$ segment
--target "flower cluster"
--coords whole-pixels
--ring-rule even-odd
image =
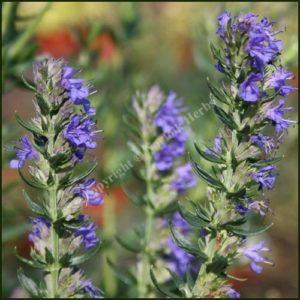
[[[164,141],[161,143],[160,148],[154,155],[154,159],[157,170],[162,173],[171,170],[175,168],[176,179],[171,182],[171,187],[179,194],[183,194],[187,188],[194,187],[196,184],[196,179],[192,172],[191,164],[182,165],[181,167],[175,166],[176,159],[184,155],[186,143],[188,136],[187,132],[184,129],[184,120],[182,113],[184,110],[182,100],[176,100],[177,96],[175,92],[170,92],[165,102],[160,107],[154,118],[154,122],[160,134],[164,137]]]
[[[174,240],[182,252],[176,252],[185,265],[189,254],[199,258],[200,268],[196,282],[173,280],[179,295],[183,297],[214,298],[239,298],[239,293],[231,288],[225,277],[240,280],[228,274],[228,267],[233,264],[239,256],[243,255],[251,260],[250,267],[256,273],[262,273],[261,263],[272,265],[274,264],[259,253],[271,251],[263,241],[252,247],[248,247],[248,237],[266,231],[273,224],[252,228],[250,223],[249,214],[257,214],[263,217],[270,210],[266,191],[274,188],[278,169],[274,164],[280,159],[276,153],[289,126],[295,123],[284,116],[292,107],[285,107],[285,99],[295,88],[285,82],[293,78],[292,74],[283,68],[280,61],[280,55],[283,48],[282,41],[275,38],[279,32],[272,31],[273,24],[265,17],[261,20],[251,12],[234,18],[226,11],[218,17],[219,25],[216,33],[222,40],[222,48],[211,47],[213,55],[217,62],[215,68],[227,77],[230,86],[215,87],[209,80],[208,84],[212,95],[212,106],[222,125],[214,141],[214,146],[204,149],[195,144],[198,154],[208,162],[204,168],[192,159],[193,166],[199,177],[208,184],[208,200],[206,204],[190,201],[184,206],[179,206],[180,213],[191,228],[205,232],[204,237],[195,241],[181,229],[181,223],[177,224],[181,236],[171,227]],[[172,297],[170,293],[163,291],[167,296]],[[186,286],[184,291],[179,287]],[[182,274],[185,268],[179,270]]]
[[[11,167],[19,169],[23,179],[28,184],[43,191],[42,196],[42,203],[37,203],[30,199],[29,195],[24,195],[31,209],[39,216],[32,219],[32,230],[29,235],[32,246],[31,253],[32,261],[28,261],[29,265],[50,271],[45,273],[44,283],[37,285],[21,271],[18,275],[21,283],[32,281],[31,287],[25,284],[24,287],[32,296],[49,298],[62,297],[86,297],[99,298],[103,293],[85,278],[74,262],[80,257],[82,262],[90,256],[89,251],[94,250],[100,246],[100,241],[96,233],[96,225],[90,221],[88,217],[81,214],[81,206],[89,204],[94,206],[104,203],[103,195],[95,190],[96,180],[88,177],[95,167],[95,163],[78,177],[71,176],[78,162],[83,162],[87,149],[95,149],[97,145],[96,140],[100,131],[94,130],[95,122],[92,118],[95,112],[88,99],[89,89],[82,79],[73,78],[79,71],[65,65],[65,61],[49,59],[34,64],[34,76],[35,86],[30,87],[34,90],[36,97],[36,117],[29,121],[25,121],[18,117],[19,123],[32,134],[32,138],[26,135],[20,141],[20,147],[16,147],[18,158],[11,161]],[[30,179],[26,179],[20,169],[24,167],[26,161],[30,161],[29,167]],[[24,258],[19,257],[22,262],[27,262]],[[85,254],[79,254],[83,250]],[[77,280],[75,284],[73,279]]]

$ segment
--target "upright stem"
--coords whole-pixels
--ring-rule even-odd
[[[58,278],[60,266],[59,263],[59,237],[57,233],[54,225],[57,219],[57,204],[58,200],[57,198],[58,180],[57,175],[53,172],[52,174],[54,182],[49,191],[49,206],[52,219],[51,230],[50,232],[51,236],[52,255],[54,260],[52,265],[50,267],[51,289],[50,292],[50,298],[57,298],[58,282]],[[53,120],[49,119],[50,127],[48,139],[48,151],[51,156],[54,154],[54,129]],[[51,172],[51,167],[49,163],[49,172]]]
[[[149,272],[150,268],[150,251],[149,247],[151,240],[153,224],[154,217],[154,213],[151,207],[149,206],[145,210],[146,216],[145,230],[143,249],[144,249],[142,262],[140,271],[140,275],[138,279],[138,284],[139,296],[142,298],[146,296],[148,291],[146,286],[149,284],[150,280]],[[146,177],[146,188],[147,200],[153,204],[154,198],[154,193],[152,183],[152,171],[151,167],[152,163],[151,154],[149,147],[149,144],[147,134],[143,134],[144,144],[144,157]]]

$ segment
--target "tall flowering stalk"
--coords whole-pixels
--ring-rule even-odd
[[[145,223],[136,231],[138,238],[136,247],[122,239],[118,238],[119,242],[129,250],[137,253],[137,267],[134,272],[136,275],[134,283],[139,297],[153,296],[155,291],[149,275],[150,267],[159,257],[167,262],[173,271],[180,272],[179,266],[183,263],[188,263],[189,258],[183,258],[177,255],[179,251],[173,241],[167,238],[160,240],[158,234],[165,226],[164,217],[173,215],[176,210],[178,197],[184,194],[187,189],[196,185],[196,181],[190,164],[182,164],[182,158],[185,153],[186,142],[188,135],[184,128],[183,103],[173,91],[166,98],[156,85],[147,94],[137,93],[133,100],[133,105],[125,119],[129,129],[131,140],[128,144],[135,156],[138,166],[132,171],[140,181],[142,189],[141,194],[137,196],[130,192],[128,193],[133,202],[145,212]],[[178,216],[174,216],[178,221]]]
[[[282,41],[277,38],[278,32],[272,30],[273,24],[265,17],[261,20],[251,12],[234,18],[226,11],[218,17],[219,24],[217,34],[223,40],[220,50],[212,46],[212,53],[217,62],[215,66],[217,70],[226,76],[226,83],[218,88],[208,81],[211,94],[214,111],[222,124],[213,146],[204,149],[195,144],[196,150],[202,158],[211,163],[210,171],[201,167],[197,162],[193,161],[194,170],[208,185],[207,191],[208,199],[205,205],[192,201],[180,210],[189,226],[200,229],[203,233],[196,242],[189,239],[184,234],[177,231],[171,223],[173,237],[179,247],[198,258],[201,265],[197,278],[190,277],[190,271],[186,269],[186,280],[178,277],[174,278],[174,284],[177,290],[175,296],[207,298],[238,298],[240,294],[229,285],[228,279],[244,281],[244,278],[236,278],[230,275],[229,268],[242,256],[248,258],[252,270],[256,273],[262,273],[263,264],[272,265],[274,264],[264,256],[270,250],[263,240],[251,247],[247,246],[249,237],[266,231],[272,224],[263,225],[254,229],[249,220],[249,216],[253,214],[265,216],[269,209],[266,191],[274,187],[278,170],[274,164],[282,158],[275,155],[287,128],[295,122],[284,117],[285,112],[291,110],[291,107],[284,107],[285,99],[294,88],[285,82],[293,77],[291,73],[282,67],[280,59],[282,48]],[[175,294],[161,287],[152,272],[153,282],[161,292],[171,297]]]
[[[84,80],[73,77],[80,71],[67,66],[63,60],[48,59],[34,64],[34,80],[35,86],[27,86],[34,91],[35,97],[34,104],[37,115],[29,121],[22,120],[17,114],[17,119],[20,125],[31,133],[20,138],[20,145],[16,146],[17,158],[11,161],[11,167],[18,169],[21,178],[30,186],[40,191],[38,199],[34,202],[24,190],[24,197],[31,210],[37,216],[31,219],[32,229],[28,238],[32,244],[30,260],[17,255],[22,262],[43,272],[43,279],[38,283],[25,275],[21,268],[18,272],[18,277],[21,284],[33,297],[52,298],[63,298],[82,297],[101,298],[102,291],[95,287],[90,280],[86,279],[83,272],[77,267],[99,250],[100,241],[96,234],[96,225],[89,220],[88,216],[81,214],[81,205],[100,205],[103,201],[102,195],[95,191],[96,180],[88,177],[96,167],[95,161],[86,162],[86,170],[79,173],[76,169],[76,165],[84,165],[85,152],[89,149],[95,149],[97,145],[96,139],[100,130],[95,130],[95,122],[92,117],[95,113],[88,99],[90,87],[85,84]],[[25,175],[22,169],[28,164],[29,175]]]

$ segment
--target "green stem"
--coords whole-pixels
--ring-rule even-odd
[[[51,235],[52,253],[54,260],[54,261],[50,269],[51,279],[51,285],[50,296],[51,298],[55,298],[57,294],[58,287],[58,283],[59,263],[59,238],[54,226],[52,223],[51,230]],[[51,206],[50,208],[53,221],[57,219],[57,205],[56,192],[56,188],[50,191],[50,202]]]
[[[50,231],[51,237],[51,243],[52,249],[53,263],[50,267],[51,288],[50,291],[50,298],[56,298],[58,289],[58,279],[60,266],[59,261],[59,237],[57,233],[54,225],[57,220],[58,215],[57,214],[57,205],[58,201],[57,196],[58,183],[58,179],[57,175],[53,171],[52,175],[53,175],[54,182],[49,191],[49,204],[50,212],[52,220],[51,233]],[[49,123],[51,124],[48,138],[49,142],[48,147],[48,151],[51,157],[54,153],[54,127],[53,122],[50,118]],[[51,167],[49,163],[49,172],[52,172]]]
[[[143,298],[147,296],[148,289],[147,287],[150,282],[150,277],[149,273],[151,261],[150,252],[149,246],[151,242],[152,232],[153,227],[154,215],[153,209],[149,205],[146,209],[145,214],[146,212],[146,219],[144,235],[143,248],[144,249],[143,254],[142,262],[140,271],[140,275],[138,279],[138,283],[139,297]],[[151,203],[153,203],[155,194],[153,190],[152,181],[152,158],[147,134],[145,133],[143,134],[144,146],[144,157],[146,177],[146,190],[147,200]]]

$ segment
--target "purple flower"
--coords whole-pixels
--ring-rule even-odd
[[[179,194],[183,194],[188,188],[195,187],[197,183],[196,177],[194,176],[191,165],[188,163],[178,168],[177,167],[176,174],[177,178],[173,181],[171,183],[171,187]]]
[[[84,117],[78,115],[74,115],[76,116],[73,116],[70,122],[64,132],[64,137],[73,145],[90,149],[92,149],[96,148],[96,142],[92,139],[97,135],[95,134],[102,131],[98,130],[100,131],[93,131],[93,127],[95,124],[94,120],[84,118]]]
[[[85,201],[91,205],[96,206],[101,204],[105,201],[104,200],[101,194],[101,193],[94,191],[93,188],[95,188],[96,184],[96,180],[91,178],[90,179],[86,179],[81,183],[74,188],[73,190],[74,194],[79,196],[85,200]]]
[[[243,250],[244,255],[252,261],[250,265],[252,271],[258,274],[260,274],[261,273],[263,269],[258,263],[264,263],[272,265],[274,264],[259,254],[260,251],[267,252],[272,250],[264,246],[265,245],[265,241],[260,241],[258,244],[250,248],[246,249]]]
[[[256,134],[258,135],[254,135],[250,137],[250,141],[258,147],[262,149],[266,154],[270,154],[275,148],[276,146],[273,139],[271,137],[265,136],[261,133]]]
[[[87,98],[89,95],[89,88],[85,86],[83,86],[84,82],[85,81],[81,79],[73,78],[73,76],[80,71],[71,67],[65,67],[63,71],[63,73],[61,83],[62,85],[69,93],[70,100],[76,105],[82,105],[85,111],[88,115],[95,115],[96,111],[95,108],[91,107],[90,102]]]
[[[255,212],[260,214],[262,217],[265,216],[269,209],[269,205],[268,205],[267,201],[254,201],[249,204],[248,209]]]
[[[266,83],[267,83],[269,87],[274,88],[274,89],[277,93],[279,90],[279,94],[282,96],[287,97],[292,90],[297,89],[293,87],[285,84],[286,79],[287,80],[290,80],[294,78],[292,73],[282,68],[280,68],[273,73],[270,78],[267,79]]]
[[[182,105],[182,101],[176,99],[177,96],[175,92],[170,92],[165,103],[161,106],[157,114],[154,119],[154,124],[155,122],[156,126],[162,130],[164,134],[172,134],[178,128],[184,125],[184,119],[181,115],[181,114],[183,110]]]
[[[280,101],[279,99],[279,104],[276,106],[268,109],[266,113],[266,117],[270,120],[271,120],[273,125],[275,126],[275,130],[276,134],[279,134],[287,130],[290,124],[295,123],[295,121],[289,120],[287,120],[283,118],[285,111],[288,111],[292,109],[292,107],[283,107],[285,103],[285,102],[282,98]]]
[[[240,298],[240,293],[239,293],[235,290],[231,288],[229,288],[226,293],[229,298]]]
[[[227,27],[229,20],[230,22],[231,17],[230,13],[228,11],[224,11],[218,18],[218,24],[219,22],[218,28],[216,32],[216,33],[220,38],[225,39],[225,34],[227,31]]]
[[[26,136],[25,136],[21,138],[20,141],[21,148],[16,147],[17,149],[16,155],[17,155],[18,160],[11,160],[10,165],[11,168],[23,168],[24,164],[25,166],[25,161],[28,160],[36,159],[38,158],[38,154],[36,150],[33,147],[28,137]]]
[[[187,266],[190,262],[192,258],[192,256],[190,255],[178,246],[177,245],[171,238],[169,238],[167,244],[171,253],[169,257],[166,259],[168,264],[168,267],[174,272],[180,275],[184,274],[186,270]]]
[[[271,24],[266,17],[259,22],[254,24],[250,27],[249,34],[249,40],[246,49],[253,60],[252,63],[253,66],[260,70],[263,70],[264,65],[272,62],[277,55],[278,55],[282,48],[282,41],[273,39],[274,34],[269,31],[272,26],[272,22]]]
[[[218,63],[213,66],[221,73],[224,73],[225,72],[224,68],[219,61]]]
[[[216,138],[214,140],[214,146],[211,150],[211,148],[206,149],[206,154],[213,155],[213,156],[217,156],[217,154],[222,152],[222,137],[220,136],[216,136]]]
[[[187,137],[186,133],[179,133],[170,143],[164,144],[162,145],[159,151],[154,154],[154,159],[156,166],[159,171],[165,171],[170,170],[173,166],[174,162],[176,158],[181,156],[184,155],[185,147],[185,142]]]
[[[37,238],[41,239],[42,237],[42,231],[46,229],[46,230],[50,228],[51,225],[49,221],[42,217],[36,217],[31,220],[32,226],[33,224],[32,230],[29,234],[28,237],[29,241],[34,242],[35,238]]]
[[[252,25],[256,22],[257,17],[258,16],[254,14],[250,12],[250,13],[240,15],[240,16],[236,18],[234,23],[233,24],[233,28],[235,31],[244,32],[248,32]]]
[[[248,208],[239,203],[235,204],[235,211],[241,215],[243,216],[247,214],[246,213],[250,210]]]
[[[165,171],[170,170],[173,166],[173,165],[175,158],[172,151],[173,148],[172,145],[168,144],[164,144],[159,151],[154,154],[154,159],[156,166],[159,171]]]
[[[274,173],[277,169],[277,167],[270,165],[265,167],[264,167],[255,172],[251,173],[250,175],[254,181],[255,181],[259,184],[259,188],[261,189],[265,188],[270,189],[272,189],[275,183],[276,177],[274,174]]]
[[[96,227],[95,223],[90,223],[89,225],[83,226],[75,231],[75,236],[81,236],[85,247],[87,250],[91,249],[95,247],[99,241],[99,240],[96,234],[96,231],[95,231],[97,227]]]
[[[240,86],[238,94],[244,101],[249,102],[255,102],[259,100],[263,95],[263,94],[260,90],[257,84],[257,82],[261,81],[263,78],[262,74],[258,73],[251,73],[246,79]]]
[[[93,283],[89,280],[87,280],[82,283],[82,289],[92,298],[101,298],[102,296],[102,291],[93,285]]]

